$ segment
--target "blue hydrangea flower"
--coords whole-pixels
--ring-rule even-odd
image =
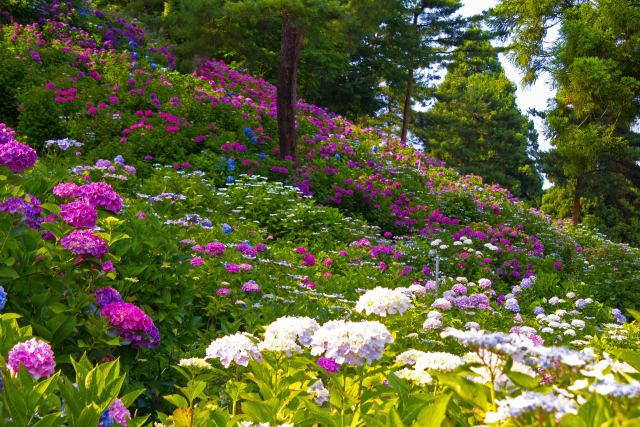
[[[6,297],[7,295],[3,287],[0,286],[0,310],[4,309],[5,305],[6,305]]]
[[[110,417],[109,408],[102,413],[100,420],[100,425],[103,426],[110,426],[114,425],[114,420]]]
[[[260,153],[259,156],[259,158],[264,160],[266,158],[266,154],[264,153]]]
[[[246,128],[244,129],[244,133],[247,137],[251,137],[252,135],[252,130],[250,128]]]
[[[221,227],[222,231],[226,234],[228,234],[232,232],[232,227],[229,225],[225,223],[221,225]]]
[[[231,176],[227,176],[227,183],[231,183],[230,184],[234,182],[234,178]]]

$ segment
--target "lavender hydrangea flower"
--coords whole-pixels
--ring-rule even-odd
[[[42,212],[42,208],[40,206],[40,201],[30,194],[28,196],[31,202],[21,198],[10,198],[4,201],[0,206],[0,211],[4,211],[14,215],[18,214],[22,216],[22,222],[30,228],[39,230],[41,229],[40,225],[44,219],[36,216]]]

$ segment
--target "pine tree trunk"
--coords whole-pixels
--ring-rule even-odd
[[[301,45],[304,29],[299,27],[288,17],[284,16],[282,19],[282,33],[277,90],[277,112],[280,154],[281,160],[289,155],[297,167],[298,161],[298,156],[294,106],[296,101],[296,89],[297,71],[300,55]]]
[[[407,89],[404,102],[403,115],[403,122],[401,132],[401,141],[406,142],[411,111],[412,95],[414,79],[414,58],[411,58],[410,65],[408,71],[408,76]],[[413,26],[417,28],[419,13],[415,12],[413,16]]]
[[[574,191],[574,196],[572,216],[573,226],[576,227],[578,226],[579,215],[580,209],[580,192],[582,184],[582,178],[578,178],[576,182],[576,187]]]
[[[413,65],[413,60],[409,70],[409,77],[407,89],[404,103],[403,116],[403,121],[401,133],[401,141],[406,142],[407,135],[411,109],[412,96],[413,84],[413,72],[414,74]]]

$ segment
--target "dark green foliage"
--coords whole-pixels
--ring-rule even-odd
[[[423,142],[427,153],[464,172],[483,176],[486,182],[491,182],[507,188],[516,195],[537,204],[542,194],[542,180],[536,169],[534,160],[537,156],[537,135],[532,122],[519,111],[515,103],[515,86],[506,77],[499,62],[496,50],[486,41],[466,41],[456,52],[448,73],[436,94],[437,102],[431,110],[421,114],[416,122],[416,134]]]

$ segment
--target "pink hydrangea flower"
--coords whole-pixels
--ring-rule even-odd
[[[87,254],[98,258],[108,251],[106,242],[101,238],[92,234],[93,230],[88,229],[82,230],[75,230],[61,239],[60,242],[66,249],[77,255],[83,255]]]
[[[260,289],[258,284],[255,281],[251,280],[243,284],[242,289],[243,292],[259,292]]]
[[[16,377],[21,363],[25,367],[33,378],[37,379],[43,377],[49,377],[54,373],[55,367],[54,354],[49,344],[35,338],[33,338],[27,341],[17,344],[8,352],[7,369]]]
[[[103,415],[99,424],[99,427],[103,427],[105,425],[113,425],[113,422],[116,422],[122,426],[127,427],[126,419],[131,419],[130,413],[123,403],[119,398],[116,398],[113,404],[109,408]],[[104,424],[109,421],[112,422],[109,424]]]
[[[104,306],[100,315],[108,318],[111,325],[115,327],[115,332],[126,341],[129,341],[133,348],[141,348],[145,347],[154,348],[158,346],[160,338],[158,330],[155,326],[151,318],[145,314],[143,310],[131,303],[115,302]],[[147,335],[148,337],[142,336]]]
[[[219,242],[212,242],[205,245],[205,251],[213,255],[219,255],[224,253],[225,251],[225,245]]]
[[[53,190],[53,194],[59,197],[64,198],[72,198],[80,196],[80,187],[73,183],[61,183],[56,185]]]
[[[82,199],[93,207],[99,206],[116,213],[120,211],[122,207],[122,202],[120,197],[113,189],[110,185],[104,182],[97,182],[85,185],[80,188]]]
[[[98,214],[95,209],[83,200],[79,199],[70,203],[61,205],[60,217],[67,223],[75,227],[95,227]]]

